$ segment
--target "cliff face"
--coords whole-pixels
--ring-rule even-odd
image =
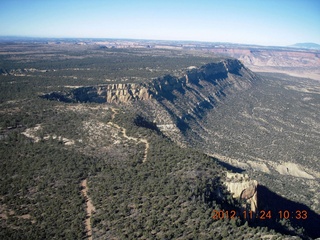
[[[118,103],[123,102],[123,103],[135,100],[147,100],[152,98],[152,95],[148,88],[142,84],[109,84],[111,85],[107,85],[103,90],[101,87],[101,93],[106,96],[106,102],[112,103],[114,102]]]
[[[192,92],[194,90],[198,91],[198,88],[210,87],[215,89],[215,92],[222,91],[228,86],[233,86],[239,89],[245,89],[251,86],[250,78],[252,78],[252,73],[242,65],[240,61],[228,59],[217,63],[210,63],[199,68],[190,70],[185,73],[184,76],[176,77],[168,75],[155,79],[149,83],[133,84],[112,84],[104,86],[99,86],[100,96],[106,95],[106,102],[113,103],[124,103],[139,100],[162,99],[172,100],[178,97],[179,93],[188,95],[188,92]],[[240,81],[236,78],[242,77],[243,72],[248,78],[244,81]],[[206,93],[207,97],[214,95]]]
[[[225,184],[226,185],[228,190],[232,193],[234,198],[245,201],[244,206],[242,207],[247,208],[247,204],[248,205],[250,206],[250,210],[255,213],[257,212],[258,201],[257,194],[257,188],[258,184],[256,180],[252,180],[246,175],[231,173],[227,173],[227,176]]]
[[[180,77],[167,76],[153,80],[149,87],[152,97],[155,101],[141,102],[139,106],[144,105],[143,112],[159,125],[166,125],[175,124],[179,129],[183,131],[188,129],[188,121],[191,120],[199,121],[207,111],[213,108],[226,97],[233,95],[233,93],[243,91],[251,87],[256,78],[255,74],[243,66],[239,60],[228,59],[220,62],[207,64],[199,68],[195,68],[186,72]]]

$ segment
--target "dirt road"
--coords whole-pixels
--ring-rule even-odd
[[[95,209],[89,196],[88,195],[87,179],[84,179],[81,183],[82,188],[81,192],[84,197],[85,197],[86,203],[86,210],[87,216],[85,222],[85,226],[87,234],[88,239],[91,240],[92,240],[92,235],[91,220],[92,214],[95,210]]]
[[[137,142],[141,142],[145,144],[145,148],[143,162],[146,162],[147,158],[147,156],[149,148],[149,144],[148,140],[143,138],[139,138],[131,137],[126,134],[126,129],[113,122],[114,119],[116,114],[117,114],[117,109],[113,108],[110,109],[113,111],[112,118],[113,119],[109,122],[107,123],[109,124],[119,129],[121,129],[120,130],[125,138],[129,140],[132,140]]]

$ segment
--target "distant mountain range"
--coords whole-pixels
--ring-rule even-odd
[[[320,45],[315,43],[297,43],[293,45],[288,46],[291,47],[301,48],[312,49],[320,49]]]

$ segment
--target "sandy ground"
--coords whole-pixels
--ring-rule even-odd
[[[41,124],[37,124],[35,127],[26,129],[25,131],[20,134],[22,134],[27,137],[32,139],[35,142],[39,142],[41,139],[38,137],[36,135],[37,132],[42,129],[42,128]]]
[[[310,174],[309,174],[305,171],[304,171],[302,167],[297,164],[288,162],[284,162],[276,167],[276,171],[283,175],[291,175],[291,176],[304,178],[311,179],[316,179]]]
[[[26,129],[25,131],[20,134],[22,134],[27,137],[32,139],[33,141],[37,143],[38,142],[42,139],[41,138],[37,136],[37,132],[41,130],[42,130],[42,128],[41,124],[37,124],[35,127]],[[75,141],[71,139],[65,138],[61,136],[58,136],[54,134],[52,135],[47,135],[43,137],[43,140],[49,140],[50,138],[55,139],[56,139],[63,142],[63,144],[68,146],[76,144],[75,143]]]

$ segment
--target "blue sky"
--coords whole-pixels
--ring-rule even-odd
[[[151,39],[168,40],[183,40],[239,43],[283,46],[301,42],[314,42],[320,44],[320,0],[314,0],[130,0],[0,0],[0,36],[62,37],[117,38]]]

